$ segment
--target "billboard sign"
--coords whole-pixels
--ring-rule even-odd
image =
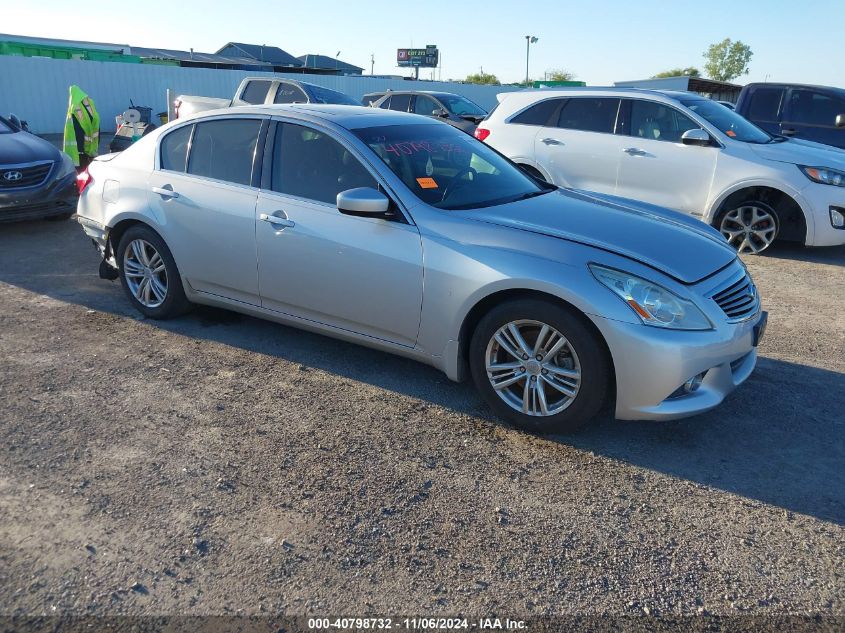
[[[400,67],[414,67],[433,68],[438,66],[439,58],[439,53],[436,45],[429,45],[425,48],[403,48],[397,49],[397,65]]]

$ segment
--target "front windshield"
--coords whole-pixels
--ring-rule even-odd
[[[433,124],[397,125],[363,128],[352,130],[354,134],[370,147],[416,196],[429,205],[446,210],[471,209],[496,205],[532,197],[553,190],[554,186],[540,184],[489,147],[465,133],[449,125]]]
[[[773,137],[735,112],[715,101],[707,99],[698,98],[694,99],[681,100],[681,103],[706,120],[730,138],[739,141],[753,143],[767,143],[772,141]]]
[[[488,114],[479,106],[465,97],[454,95],[438,95],[438,99],[446,106],[450,113],[459,116],[463,115],[484,117]]]
[[[309,86],[313,97],[313,102],[327,104],[350,105],[360,106],[361,104],[344,94],[336,91],[318,86]]]

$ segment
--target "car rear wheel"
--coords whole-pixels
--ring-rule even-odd
[[[186,312],[190,307],[190,303],[185,296],[179,273],[171,253],[161,237],[151,229],[143,225],[137,225],[128,229],[120,239],[116,255],[121,283],[130,302],[145,316],[156,319],[165,319],[178,316]]]
[[[478,324],[470,343],[469,358],[471,373],[477,389],[495,412],[515,425],[537,433],[571,432],[590,421],[606,401],[610,374],[610,367],[601,341],[579,318],[559,305],[542,300],[526,299],[507,302],[491,310]]]
[[[741,254],[758,254],[768,249],[777,237],[779,229],[779,221],[776,211],[770,206],[760,201],[746,201],[726,210],[720,215],[717,228],[733,247]]]

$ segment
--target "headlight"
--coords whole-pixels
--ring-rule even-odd
[[[663,328],[687,330],[705,330],[712,329],[712,324],[697,306],[690,301],[683,299],[667,289],[657,284],[624,272],[596,265],[590,263],[589,268],[596,279],[618,295],[641,319],[645,324]]]
[[[811,180],[816,183],[836,186],[845,187],[845,172],[833,169],[820,167],[799,166],[799,169]]]
[[[75,166],[72,160],[66,153],[62,152],[62,163],[58,173],[57,178],[63,178],[72,173],[75,172]]]

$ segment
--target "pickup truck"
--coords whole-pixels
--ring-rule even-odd
[[[753,83],[744,86],[737,101],[736,112],[771,134],[831,145],[845,150],[845,89],[833,87],[774,83]]]
[[[325,103],[347,105],[360,105],[359,102],[342,93],[316,85],[296,80],[282,79],[271,77],[248,77],[241,82],[232,100],[228,99],[187,95],[179,95],[174,102],[175,119],[201,111],[248,105],[295,103]]]

